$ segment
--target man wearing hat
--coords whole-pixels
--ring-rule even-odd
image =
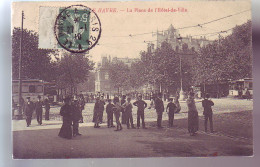
[[[38,95],[38,99],[36,103],[35,104],[35,109],[37,117],[37,121],[40,126],[42,123],[42,118],[43,108],[42,110],[43,106],[43,102],[41,101],[41,97],[42,96]]]
[[[80,106],[77,98],[74,98],[74,99],[71,106],[72,108],[72,119],[73,131],[73,135],[74,137],[78,135],[80,136],[81,134],[79,132],[79,120],[81,119],[81,115]]]
[[[160,93],[158,93],[158,96],[155,101],[155,107],[157,115],[157,126],[158,128],[162,128],[161,124],[162,120],[162,115],[164,111],[164,105],[162,99],[162,94]]]
[[[26,101],[23,107],[23,110],[26,117],[27,128],[28,127],[31,125],[31,121],[32,115],[34,109],[34,105],[33,102],[30,101],[30,97],[25,98],[27,99],[27,103]]]
[[[138,100],[132,104],[135,106],[137,106],[138,110],[137,108],[137,127],[139,130],[140,124],[140,117],[142,120],[142,126],[145,130],[146,129],[144,119],[144,110],[147,106],[147,103],[146,102],[142,100],[142,96],[140,93],[138,96]]]

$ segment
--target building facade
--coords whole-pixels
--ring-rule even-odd
[[[112,60],[110,56],[103,56],[101,60],[102,61],[98,63],[97,66],[95,74],[95,92],[101,92],[107,94],[107,93],[110,94],[117,92],[118,90],[114,88],[110,81],[109,70],[109,64],[112,63],[119,61],[123,62],[124,63],[130,67],[132,63],[141,60],[137,58],[127,58],[129,57],[123,58],[113,57]]]
[[[184,37],[179,33],[178,29],[175,29],[172,24],[171,24],[167,30],[162,31],[158,31],[155,33],[153,33],[154,41],[156,41],[155,43],[151,42],[148,42],[148,51],[154,52],[152,51],[157,48],[162,46],[160,45],[164,42],[169,42],[167,43],[171,44],[172,48],[176,51],[182,50],[185,46],[188,48],[185,48],[194,51],[198,51],[200,47],[202,47],[208,44],[212,43],[213,42],[209,40],[204,37],[200,36],[199,38],[193,38],[193,37],[189,35]]]

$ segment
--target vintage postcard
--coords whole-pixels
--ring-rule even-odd
[[[252,34],[251,1],[247,0],[237,1],[135,1],[113,2],[12,2],[12,47],[12,115],[13,159],[62,159],[85,158],[130,158],[153,157],[186,157],[253,156],[253,133],[252,114],[253,110],[252,59]]]

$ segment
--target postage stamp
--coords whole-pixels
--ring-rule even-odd
[[[41,6],[39,9],[39,26],[38,30],[39,34],[39,40],[38,44],[39,48],[46,49],[65,49],[68,51],[75,53],[80,53],[85,52],[89,50],[95,46],[98,42],[101,36],[101,23],[99,18],[97,14],[93,10],[86,6],[80,5],[75,5],[71,6],[65,7]],[[54,27],[52,28],[45,25],[50,25]]]
[[[101,24],[99,18],[95,12],[89,8],[85,6],[81,5],[74,5],[66,8],[59,8],[59,15],[57,16],[55,24],[54,29],[55,36],[59,45],[57,46],[63,48],[70,52],[79,53],[85,52],[89,50],[95,46],[100,38],[101,34]]]

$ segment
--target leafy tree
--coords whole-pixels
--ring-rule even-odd
[[[117,61],[110,63],[108,66],[110,79],[112,84],[118,91],[118,93],[120,92],[120,88],[122,88],[126,86],[128,86],[129,80],[129,70],[128,66],[121,61]]]
[[[145,82],[145,77],[144,79],[145,73],[145,66],[143,62],[141,61],[137,61],[139,62],[135,62],[131,64],[131,68],[130,68],[128,77],[127,81],[129,86],[130,87],[135,90],[142,86]]]
[[[218,84],[219,81],[228,80],[235,80],[244,78],[248,77],[252,77],[252,46],[251,39],[252,35],[251,28],[251,21],[239,26],[236,26],[233,30],[232,34],[226,37],[212,43],[200,49],[200,51],[197,56],[194,60],[193,73],[193,78],[194,84],[206,84],[214,83]]]
[[[83,54],[73,54],[66,52],[61,59],[56,62],[57,64],[57,74],[56,83],[59,88],[70,88],[70,93],[73,93],[73,89],[76,88],[77,84],[87,81],[89,74],[90,70],[93,70],[94,64],[92,61],[90,61],[88,57]]]
[[[39,49],[38,46],[38,34],[35,32],[31,30],[24,29],[23,34],[22,48],[23,52],[22,59],[22,78],[37,79],[41,79],[46,81],[50,81],[54,79],[56,77],[53,72],[55,65],[51,62],[51,58],[50,53],[54,52],[52,51],[54,50],[44,49]],[[15,28],[13,29],[12,40],[12,75],[13,79],[18,79],[19,77],[19,60],[20,52],[21,32],[22,32],[20,28]]]

